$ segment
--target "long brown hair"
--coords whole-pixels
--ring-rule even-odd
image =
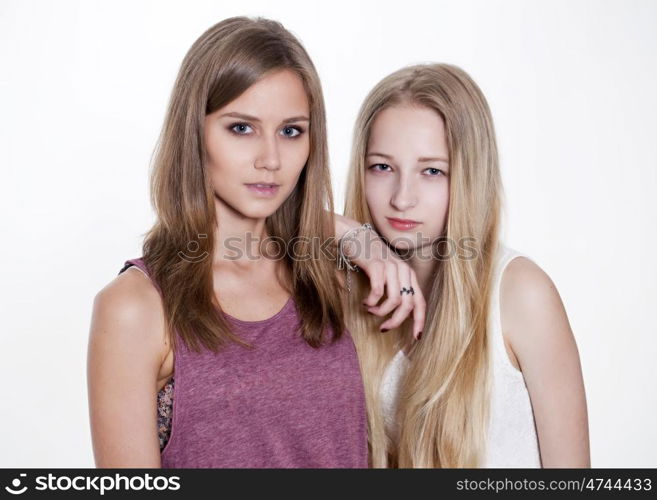
[[[294,191],[276,212],[266,219],[267,235],[285,243],[298,236],[295,252],[316,256],[311,242],[333,236],[333,203],[328,160],[325,110],[320,81],[312,62],[300,42],[278,22],[261,18],[233,17],[212,26],[196,40],[184,58],[175,83],[154,158],[151,180],[151,201],[157,215],[156,223],[146,235],[143,246],[144,261],[161,290],[169,339],[175,346],[178,340],[175,331],[187,345],[199,352],[202,347],[216,351],[228,341],[243,342],[233,333],[213,293],[212,257],[215,246],[214,229],[217,223],[212,185],[204,164],[205,150],[203,129],[205,116],[228,104],[269,72],[280,69],[291,69],[301,78],[309,99],[310,111],[310,154]],[[301,334],[310,346],[317,347],[322,343],[325,330],[330,324],[337,339],[344,327],[342,305],[336,291],[340,286],[329,258],[292,259],[286,251],[282,260],[301,319]],[[197,242],[198,254],[210,257],[193,261],[180,257],[190,242]]]
[[[402,385],[397,418],[401,425],[399,442],[395,444],[385,432],[380,406],[379,392],[384,369],[394,354],[408,339],[409,321],[383,336],[373,323],[376,319],[363,313],[360,304],[366,294],[365,282],[360,278],[358,292],[352,296],[348,313],[349,327],[357,344],[368,400],[369,434],[373,466],[381,467],[395,465],[406,467],[475,467],[480,465],[484,451],[489,409],[488,405],[490,386],[487,324],[490,290],[498,235],[502,192],[495,135],[491,113],[483,93],[466,72],[456,66],[445,64],[427,64],[403,68],[384,78],[366,97],[356,123],[345,210],[345,216],[373,223],[364,195],[365,156],[372,125],[377,116],[383,109],[400,104],[418,105],[436,111],[444,120],[449,152],[450,197],[445,237],[455,243],[471,237],[475,258],[451,258],[438,262],[427,304],[427,315],[421,341],[410,351],[410,365]]]

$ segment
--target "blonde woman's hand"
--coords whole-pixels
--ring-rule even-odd
[[[365,230],[349,234],[343,245],[343,251],[352,264],[356,264],[368,277],[371,290],[363,305],[370,313],[383,317],[394,311],[393,315],[381,324],[380,329],[384,331],[399,327],[412,311],[413,317],[413,337],[418,340],[425,322],[426,304],[414,270],[386,245],[384,241],[373,231]],[[363,224],[335,213],[337,243],[350,230],[361,226]],[[403,287],[408,289],[413,288],[414,293],[401,293]],[[384,302],[377,304],[385,296]]]

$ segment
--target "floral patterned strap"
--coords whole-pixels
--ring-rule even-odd
[[[169,439],[171,431],[171,426],[173,407],[173,400],[174,378],[172,377],[158,393],[157,398],[157,419],[158,435],[160,447],[160,451],[162,451],[166,445]]]

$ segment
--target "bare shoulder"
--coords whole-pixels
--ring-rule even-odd
[[[96,465],[100,467],[159,467],[159,448],[156,429],[156,391],[158,375],[165,351],[165,325],[159,293],[150,280],[139,271],[129,269],[118,276],[96,294],[94,299],[88,346],[87,371],[91,426]]]
[[[555,284],[545,271],[534,262],[524,257],[517,257],[508,264],[503,274],[500,289],[500,302],[501,316],[504,338],[510,345],[521,365],[523,357],[527,358],[527,352],[549,347],[558,348],[558,344],[571,344],[572,334],[564,306]]]
[[[544,270],[532,261],[524,257],[516,257],[507,265],[503,274],[502,279],[500,293],[505,298],[512,299],[512,302],[518,304],[523,308],[530,308],[541,307],[551,300],[559,299],[559,295],[555,285],[551,279]]]
[[[509,345],[519,364],[531,401],[543,467],[590,467],[590,457],[588,437],[588,422],[584,384],[578,350],[563,303],[555,285],[548,275],[536,264],[526,258],[518,257],[509,263],[502,277],[500,293],[501,320],[504,339]]]
[[[96,294],[94,303],[106,307],[110,307],[121,306],[120,310],[127,314],[139,314],[153,309],[153,307],[161,309],[161,301],[157,290],[151,281],[143,272],[133,266],[117,276]]]
[[[102,335],[111,330],[113,335],[119,335],[129,337],[120,340],[129,342],[144,341],[158,341],[164,339],[163,305],[158,291],[148,277],[137,269],[130,268],[116,277],[96,294],[93,303],[93,324],[100,322],[107,327],[91,331],[98,335]],[[137,329],[141,332],[136,338],[129,334],[129,330]],[[116,328],[119,324],[124,328]]]
[[[158,290],[147,276],[137,268],[129,268],[115,278],[95,295],[93,307],[91,335],[92,339],[113,344],[118,344],[158,360],[158,368],[168,351],[168,346],[162,301]]]

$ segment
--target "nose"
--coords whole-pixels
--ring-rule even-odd
[[[254,164],[255,168],[264,168],[268,170],[278,170],[280,167],[280,159],[277,141],[275,137],[265,137],[262,142],[259,152]]]
[[[401,178],[398,185],[391,198],[390,203],[397,211],[404,212],[414,207],[417,203],[416,191],[409,179]]]

